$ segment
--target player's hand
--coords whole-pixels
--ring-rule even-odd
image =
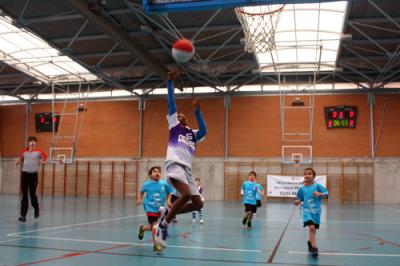
[[[170,80],[174,80],[178,78],[180,74],[180,73],[179,69],[175,68],[172,68],[167,74],[167,79]]]
[[[193,102],[193,106],[195,109],[200,108],[200,102],[199,98],[195,97],[197,98],[194,98]]]
[[[318,197],[323,195],[323,193],[316,191],[314,193],[313,191],[313,196]]]
[[[294,203],[297,207],[301,202],[300,200],[295,200]]]
[[[141,198],[140,200],[139,198],[136,202],[136,205],[140,205],[142,202]]]
[[[20,165],[21,162],[18,160],[17,162],[16,160],[16,165]]]

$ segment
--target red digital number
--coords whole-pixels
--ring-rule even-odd
[[[349,120],[349,125],[350,127],[354,127],[354,120]]]
[[[343,118],[343,112],[339,112],[339,118]]]
[[[56,123],[56,119],[57,121],[56,117],[53,117],[53,123]]]
[[[328,120],[328,127],[333,127],[333,123],[332,120]]]
[[[337,112],[335,110],[332,114],[332,118],[336,118],[337,116]]]
[[[40,123],[45,123],[45,118],[43,117],[40,118]]]
[[[349,113],[349,117],[352,118],[354,117],[354,111],[350,111]]]

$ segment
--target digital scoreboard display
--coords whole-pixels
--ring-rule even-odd
[[[326,107],[324,108],[325,112],[325,118],[327,126],[328,129],[339,128],[355,128],[356,126],[357,112],[357,107],[355,106],[329,106],[331,107]]]
[[[60,114],[56,114],[53,118],[53,116],[51,112],[47,112],[43,113],[36,113],[35,118],[36,132],[52,132],[53,130],[53,122],[55,127],[55,132],[57,132],[60,119]]]

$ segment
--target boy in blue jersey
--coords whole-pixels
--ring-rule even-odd
[[[138,237],[141,241],[143,238],[145,231],[152,231],[152,236],[154,244],[153,250],[157,252],[161,250],[154,240],[155,230],[154,226],[156,225],[160,216],[159,208],[165,205],[166,201],[170,202],[170,198],[171,188],[169,184],[164,180],[160,180],[161,174],[161,167],[157,166],[152,166],[148,173],[150,179],[146,181],[143,185],[141,189],[141,196],[136,203],[137,205],[143,202],[143,206],[147,216],[149,225],[139,225],[139,232]]]
[[[249,180],[244,182],[242,185],[241,192],[242,197],[243,195],[243,203],[245,207],[245,213],[246,213],[243,219],[242,223],[245,227],[247,223],[247,225],[248,229],[252,227],[252,219],[257,207],[257,202],[256,198],[258,191],[258,187],[256,182],[255,182],[257,174],[253,171],[251,171],[248,175]]]
[[[320,184],[314,182],[316,174],[312,168],[306,168],[304,171],[304,186],[300,187],[297,194],[297,198],[295,202],[296,206],[303,202],[303,227],[309,226],[309,240],[307,241],[307,245],[309,250],[315,258],[318,256],[318,249],[316,245],[316,240],[315,238],[316,230],[319,229],[320,224],[321,206],[321,198],[328,198],[328,192],[326,188]]]
[[[164,208],[160,208],[161,218],[156,228],[156,235],[155,239],[157,244],[165,248],[167,244],[166,239],[168,234],[167,230],[168,226],[172,220],[177,214],[190,212],[198,210],[202,208],[203,204],[192,174],[192,165],[197,143],[202,141],[207,132],[206,126],[200,110],[200,101],[196,98],[193,102],[194,112],[199,129],[195,130],[188,127],[186,117],[182,114],[178,114],[175,101],[173,81],[179,76],[179,70],[172,70],[168,72],[167,90],[168,88],[168,115],[167,117],[170,131],[165,166],[167,174],[168,180],[175,188],[179,194],[179,198],[175,201],[170,210]]]

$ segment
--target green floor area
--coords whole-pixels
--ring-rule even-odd
[[[135,206],[133,199],[116,199],[45,197],[40,199],[41,217],[37,220],[33,220],[33,212],[31,208],[26,223],[18,223],[19,200],[18,196],[0,195],[0,265],[165,265],[256,265],[260,264],[293,265],[400,265],[400,208],[396,205],[356,205],[324,204],[321,228],[316,235],[320,254],[318,259],[312,258],[308,253],[306,244],[307,230],[302,227],[301,210],[289,203],[266,203],[259,209],[251,230],[241,225],[244,209],[241,203],[235,202],[206,202],[203,212],[204,224],[192,223],[191,214],[178,215],[178,223],[169,226],[168,248],[161,254],[153,254],[150,232],[141,241],[137,237],[139,225],[147,221],[141,206]]]

